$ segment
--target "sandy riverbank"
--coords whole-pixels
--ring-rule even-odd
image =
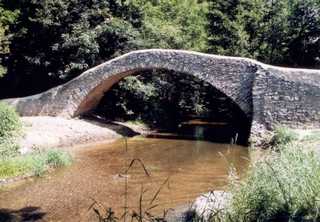
[[[108,141],[111,142],[124,136],[132,136],[146,133],[148,129],[142,126],[133,125],[115,122],[107,122],[83,119],[68,119],[57,117],[40,116],[38,117],[22,117],[23,127],[23,134],[19,142],[21,149],[21,153],[27,153],[33,150],[37,149],[58,148],[69,147],[77,145],[94,143],[103,141],[104,142]]]

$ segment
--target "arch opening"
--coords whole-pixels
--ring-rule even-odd
[[[201,139],[216,142],[228,143],[233,142],[243,145],[247,145],[251,126],[251,117],[246,114],[233,100],[209,83],[189,74],[161,69],[148,69],[143,71],[126,73],[117,76],[114,85],[104,86],[104,95],[94,96],[100,100],[95,101],[97,105],[83,116],[92,118],[98,116],[108,121],[140,121],[161,133],[172,133],[182,138]]]

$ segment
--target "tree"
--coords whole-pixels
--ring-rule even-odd
[[[287,46],[288,45],[287,63],[291,64],[295,66],[310,67],[319,67],[320,63],[320,2],[313,0],[307,0],[305,1],[293,1],[291,8],[291,12],[288,19],[289,27]]]
[[[228,55],[235,55],[236,46],[240,39],[237,33],[237,28],[235,23],[236,19],[237,11],[238,5],[239,7],[240,0],[209,0],[209,11],[208,16],[209,22],[208,29],[210,34],[209,37],[209,52],[217,54]]]
[[[199,51],[207,51],[207,38],[208,34],[206,28],[207,24],[207,20],[206,16],[208,9],[207,1],[200,2],[197,0],[162,0],[158,1],[136,0],[133,4],[142,8],[143,16],[143,20],[142,35],[147,47],[185,49]]]
[[[9,25],[13,24],[17,17],[18,13],[17,9],[16,11],[5,10],[2,6],[1,1],[0,2],[0,78],[6,74],[7,70],[4,64],[3,65],[3,61],[10,52],[9,43],[10,45],[10,36],[12,35],[9,31]]]
[[[87,69],[122,53],[138,47],[139,41],[139,33],[136,27],[127,18],[117,17],[117,12],[120,11],[125,15],[125,9],[119,1],[92,0],[88,1],[72,0],[45,0],[41,1],[29,0],[8,0],[4,4],[9,10],[19,10],[20,14],[17,23],[10,29],[15,33],[10,44],[11,51],[8,63],[8,68],[9,76],[6,81],[12,80],[13,85],[10,85],[12,92],[21,95],[31,94],[42,91],[71,79]],[[16,89],[22,88],[22,84],[24,89],[20,91]],[[114,8],[115,12],[110,9]]]
[[[210,33],[209,38],[209,52],[214,53],[228,55],[243,56],[253,58],[271,64],[289,66],[310,67],[316,67],[319,63],[319,48],[320,42],[319,38],[320,20],[319,11],[320,3],[316,0],[309,0],[305,1],[297,0],[225,0],[210,0],[210,10],[208,14],[209,24],[208,29]]]

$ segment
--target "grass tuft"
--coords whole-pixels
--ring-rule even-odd
[[[65,166],[70,165],[71,161],[72,163],[71,156],[65,152],[58,150],[49,150],[46,154],[46,164],[50,166],[51,167],[56,168]]]
[[[298,138],[298,134],[292,130],[286,127],[282,126],[277,126],[275,129],[273,138],[272,139],[272,145],[275,146],[281,146],[286,145],[292,142],[297,140]]]

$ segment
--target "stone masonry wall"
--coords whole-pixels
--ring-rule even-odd
[[[277,68],[265,65],[262,68],[257,74],[255,78],[253,89],[254,113],[260,113],[255,120],[262,123],[269,129],[274,125],[278,124],[287,125],[293,127],[305,126],[316,127],[320,127],[320,72],[316,70],[290,69],[288,68]]]

